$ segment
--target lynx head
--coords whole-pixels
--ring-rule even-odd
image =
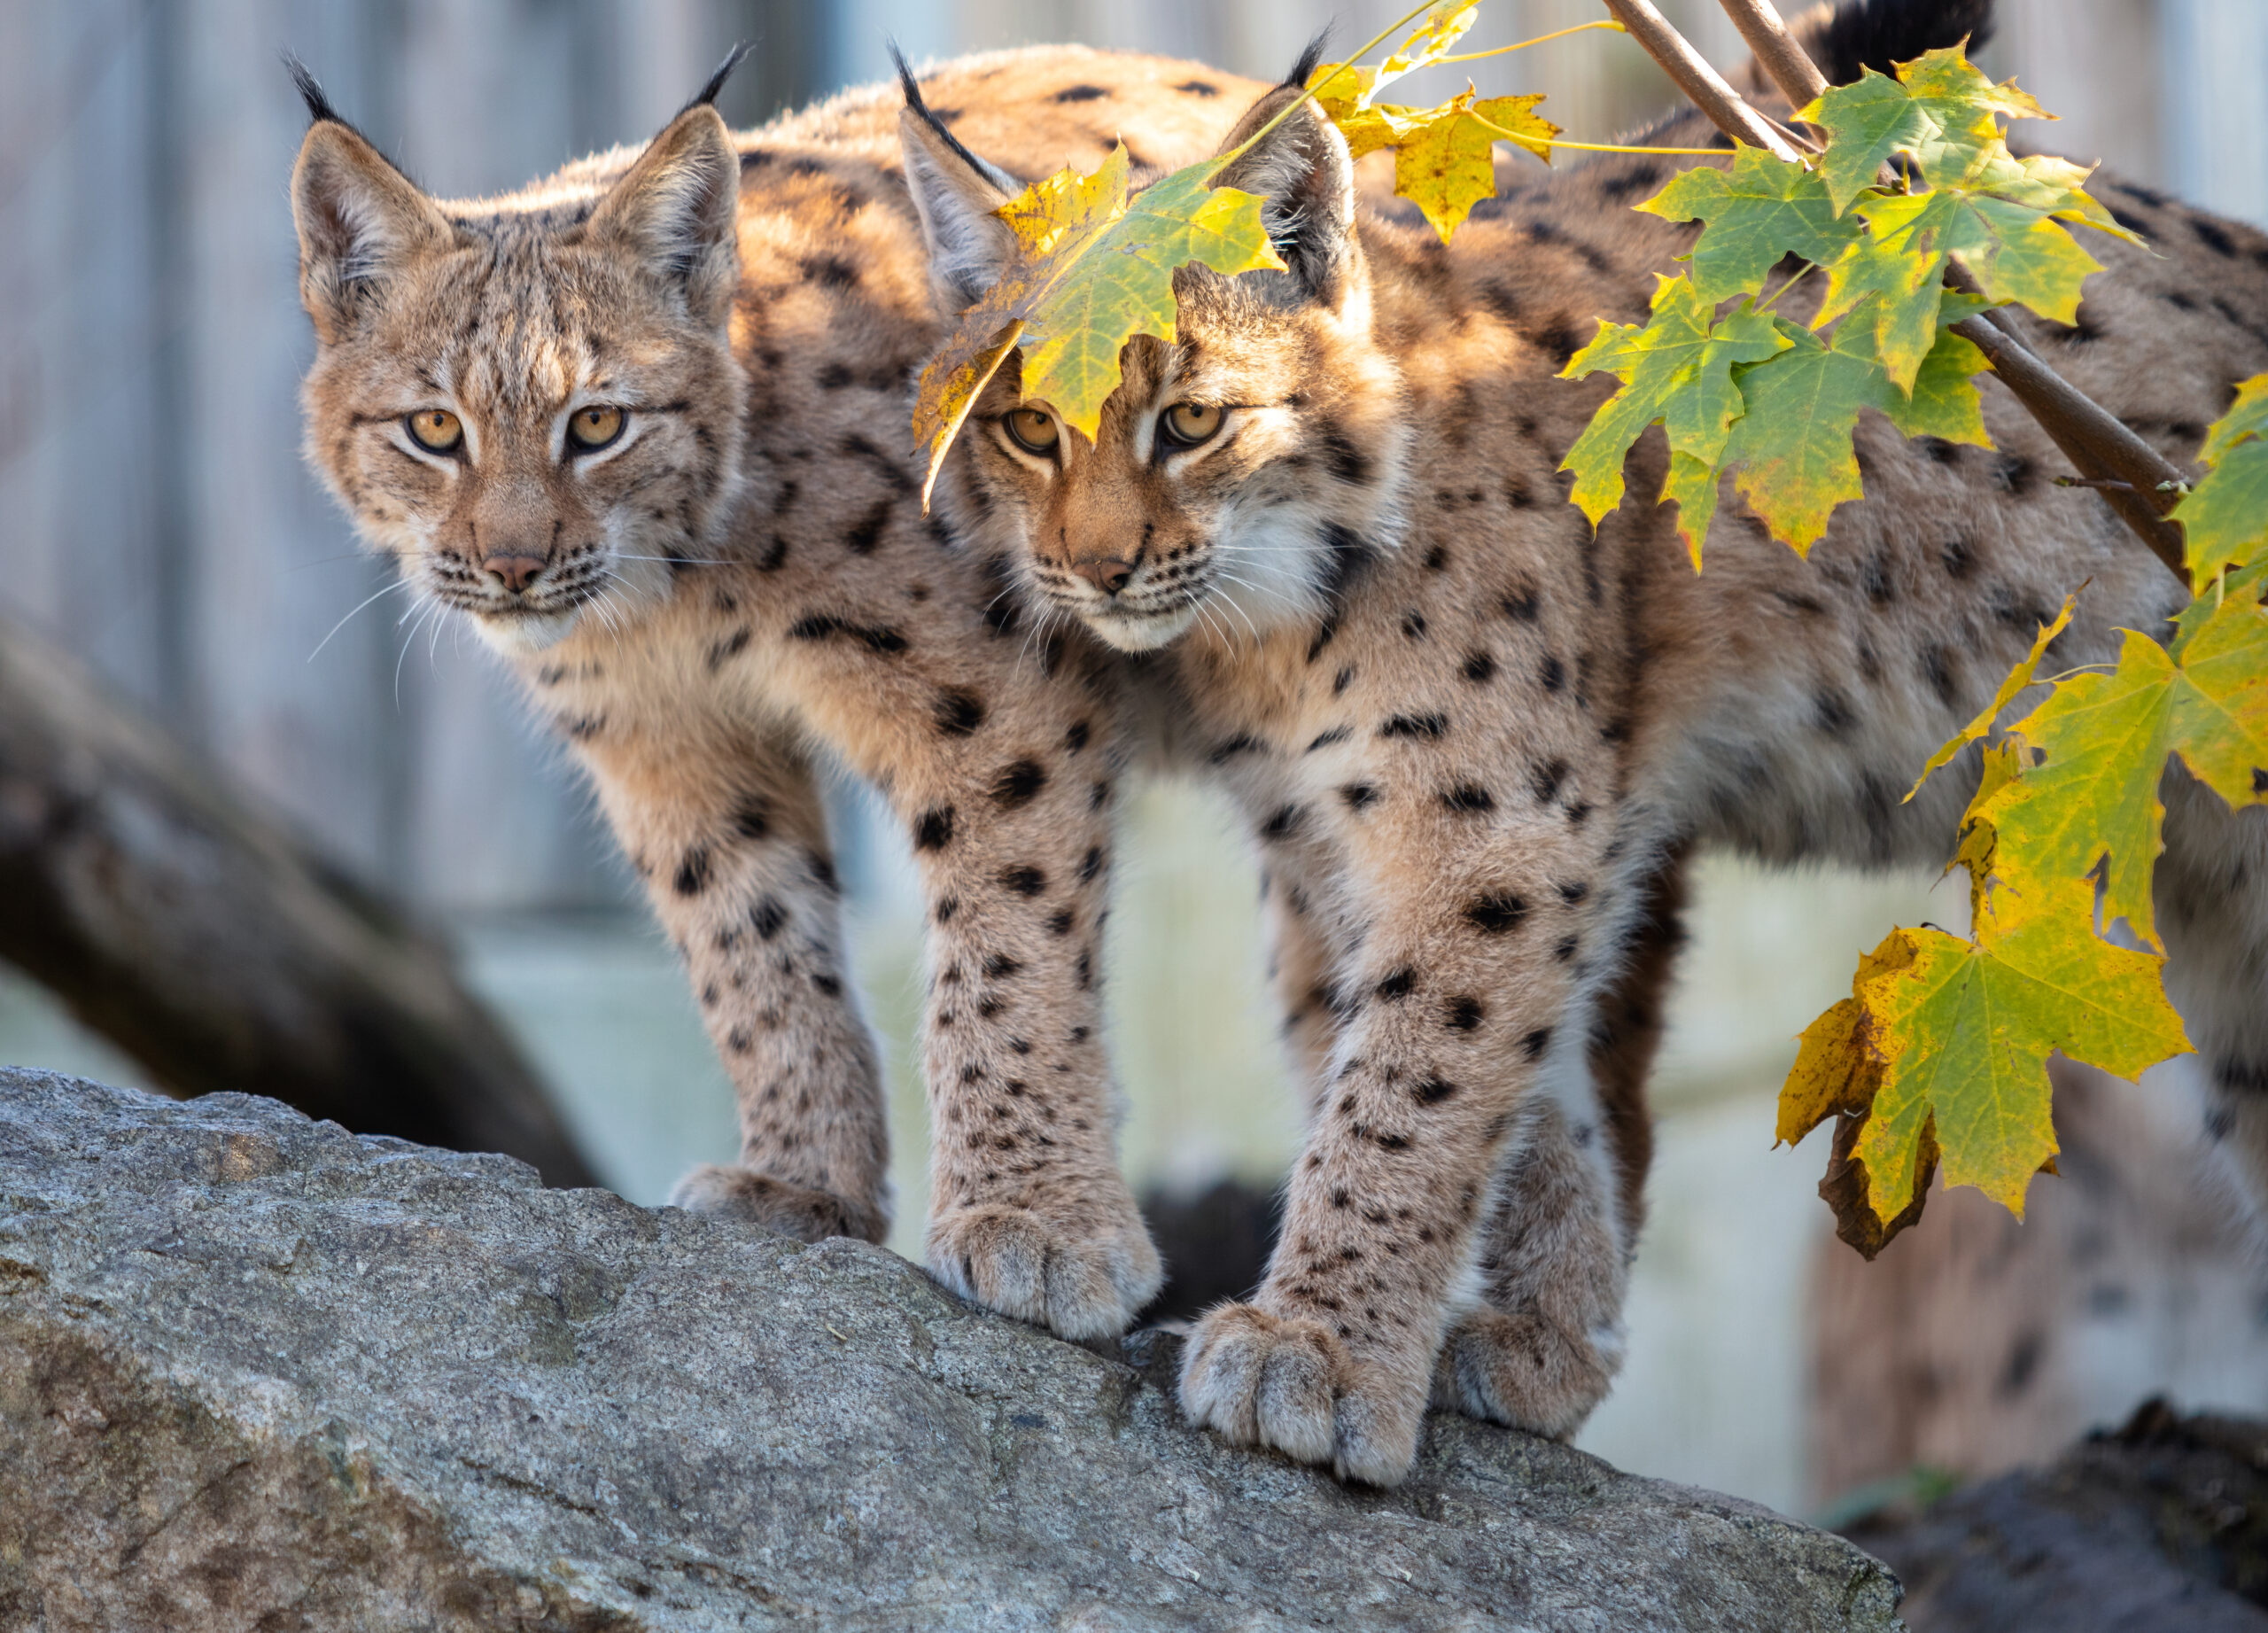
[[[467,613],[496,646],[523,652],[557,642],[597,603],[630,613],[666,595],[672,559],[697,556],[735,486],[743,380],[726,338],[737,275],[738,159],[711,98],[723,73],[625,167],[602,162],[509,198],[462,205],[430,198],[330,109],[311,79],[299,75],[313,118],[291,178],[303,299],[320,342],[303,393],[308,456],[373,546],[392,554],[418,590]]]
[[[1315,619],[1359,562],[1397,540],[1407,439],[1399,372],[1372,335],[1370,276],[1355,230],[1354,172],[1343,137],[1309,105],[1300,109],[1218,178],[1264,198],[1263,221],[1287,269],[1223,277],[1197,265],[1176,273],[1177,342],[1138,336],[1122,353],[1122,383],[1105,405],[1092,441],[1021,392],[1019,357],[1007,360],[972,410],[939,493],[963,535],[1006,551],[1041,606],[1080,618],[1105,642],[1129,651],[1160,648],[1201,621],[1223,633]],[[931,253],[933,285],[946,308],[964,310],[1010,266],[1015,245],[994,211],[1007,201],[1002,178],[950,136],[911,89],[901,127],[908,175]],[[1233,150],[1297,96],[1303,71],[1249,110],[1220,151]]]

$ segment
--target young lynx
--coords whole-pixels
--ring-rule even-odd
[[[1615,1370],[1638,1148],[1585,1071],[1584,1049],[1666,862],[1696,844],[1726,844],[1777,862],[1941,863],[1968,792],[1949,774],[1899,803],[1916,766],[1980,707],[2068,592],[2079,608],[2054,651],[2059,668],[2112,657],[2119,626],[2159,631],[2182,593],[2097,496],[2052,484],[2063,461],[2014,400],[1985,383],[1991,454],[1860,426],[1868,502],[1845,508],[1806,561],[1771,540],[1731,493],[1697,577],[1660,507],[1665,452],[1657,437],[1633,454],[1629,500],[1596,533],[1565,500],[1560,460],[1608,388],[1555,377],[1601,316],[1635,323],[1692,232],[1627,209],[1667,177],[1666,160],[1623,158],[1546,176],[1522,168],[1445,248],[1412,214],[1360,212],[1345,143],[1311,108],[1296,114],[1222,179],[1262,195],[1288,272],[1178,275],[1178,343],[1137,339],[1092,443],[1020,395],[1013,361],[978,402],[942,488],[944,515],[981,547],[1013,551],[1035,605],[1150,658],[1189,743],[1242,801],[1263,847],[1294,986],[1289,1018],[1313,1063],[1311,1124],[1274,1263],[1255,1295],[1208,1313],[1185,1350],[1183,1404],[1224,1435],[1380,1482],[1407,1470],[1427,1400],[1554,1434],[1581,1421]],[[2240,378],[2268,369],[2268,237],[2113,183],[2109,195],[2159,255],[2091,239],[2106,262],[2074,329],[2016,320],[2071,378],[2176,456],[2187,456]],[[2268,812],[2231,810],[2175,769],[2157,889],[2174,992],[2219,1090],[2212,1126],[2268,1178]],[[905,121],[941,291],[983,291],[1009,254],[995,187],[926,122]],[[1846,40],[1903,60],[1968,31],[1984,7],[1914,4],[1812,24],[1823,66],[1854,78]],[[1223,151],[1288,103],[1303,73],[1251,108]],[[1711,133],[1688,116],[1645,139],[1700,146]]]
[[[813,762],[829,754],[877,785],[912,832],[933,928],[924,1066],[939,1086],[929,1256],[941,1276],[988,1304],[1076,1337],[1118,1332],[1158,1287],[1159,1263],[1115,1164],[1096,966],[1115,795],[1130,751],[1115,663],[1084,640],[1034,636],[994,572],[921,517],[904,431],[909,368],[936,340],[919,226],[897,166],[896,97],[859,92],[735,138],[703,95],[641,152],[601,155],[510,197],[460,204],[428,198],[306,85],[313,121],[292,177],[305,301],[321,344],[304,390],[308,456],[369,539],[427,596],[471,618],[592,777],[606,815],[687,964],[709,1030],[739,1091],[741,1161],[690,1175],[679,1200],[808,1237],[885,1234],[885,1128],[874,1044],[844,990],[842,929]],[[967,59],[936,73],[932,94],[967,109],[966,128],[1032,175],[1102,155],[1123,128],[1162,163],[1200,157],[1258,87],[1184,63],[1065,48]]]

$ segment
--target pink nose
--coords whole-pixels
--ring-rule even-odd
[[[1073,562],[1072,571],[1106,594],[1115,597],[1130,579],[1133,569],[1130,564],[1115,558]]]
[[[486,557],[482,564],[484,570],[497,579],[509,590],[517,593],[524,591],[542,572],[546,564],[542,558],[523,555],[496,555]]]

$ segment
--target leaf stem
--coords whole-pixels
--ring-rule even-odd
[[[1753,308],[1759,315],[1766,313],[1781,298],[1818,268],[1816,262],[1806,262],[1801,271],[1788,279],[1767,299]]]
[[[1428,66],[1479,60],[1523,51],[1528,48],[1589,30],[1601,29],[1627,33],[1621,23],[1610,19],[1600,19],[1577,25],[1512,44],[1474,52],[1447,56],[1433,59]]]

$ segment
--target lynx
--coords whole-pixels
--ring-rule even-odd
[[[907,457],[907,370],[936,340],[920,227],[897,164],[894,96],[859,91],[736,137],[713,109],[714,82],[641,152],[601,154],[508,198],[446,204],[425,196],[304,82],[312,120],[292,179],[305,303],[321,343],[304,391],[307,455],[362,533],[427,597],[468,617],[579,761],[687,968],[710,1033],[736,1085],[743,1141],[739,1161],[689,1175],[677,1200],[809,1238],[887,1233],[886,1133],[874,1046],[844,986],[842,921],[814,769],[824,755],[872,781],[908,828],[922,876],[932,946],[924,1064],[939,1099],[928,1255],[945,1280],[990,1306],[1076,1337],[1118,1332],[1158,1287],[1160,1264],[1116,1165],[1097,964],[1115,806],[1132,747],[1119,665],[1087,640],[1033,634],[994,570],[922,516]],[[1122,128],[1161,163],[1201,157],[1259,86],[1184,62],[1063,48],[963,59],[928,82],[973,136],[1035,176],[1108,152]]]
[[[2113,657],[2118,626],[2162,631],[2183,593],[2095,494],[2055,486],[2056,450],[1995,382],[1983,386],[1994,453],[1860,428],[1867,502],[1845,508],[1806,561],[1773,540],[1728,487],[1705,572],[1693,572],[1663,507],[1658,438],[1633,453],[1629,499],[1595,533],[1567,502],[1560,461],[1609,386],[1556,377],[1602,316],[1636,323],[1693,230],[1632,213],[1675,161],[1624,157],[1562,172],[1512,171],[1447,249],[1408,209],[1363,211],[1342,137],[1306,107],[1220,178],[1257,194],[1288,271],[1178,274],[1177,342],[1136,339],[1092,442],[1021,396],[1013,358],[975,407],[940,489],[942,514],[981,551],[1009,551],[1036,615],[1083,624],[1173,695],[1183,756],[1209,766],[1247,811],[1269,867],[1270,904],[1294,996],[1285,1019],[1310,1065],[1310,1124],[1264,1285],[1200,1319],[1184,1353],[1184,1408],[1226,1437],[1381,1483],[1407,1471],[1427,1403],[1554,1435],[1580,1423],[1612,1377],[1643,1151],[1635,1097],[1602,1095],[1584,1057],[1640,927],[1654,921],[1665,870],[1692,845],[1726,845],[1778,862],[1941,863],[1969,791],[1946,775],[1900,804],[1915,766],[1981,707],[2068,592],[2078,612],[2052,651],[2057,669]],[[2188,456],[2241,378],[2268,369],[2268,237],[2116,182],[2108,195],[2158,254],[2090,243],[2107,263],[2072,328],[2026,321],[2031,343],[2172,456]],[[2268,1177],[2268,813],[2232,810],[2174,769],[2157,889],[2172,988],[2218,1090],[2211,1122],[2256,1187]],[[913,101],[903,125],[941,294],[964,302],[995,282],[1010,254],[998,188]],[[1987,7],[1918,4],[1812,19],[1814,46],[1838,80],[1859,72],[1845,44],[1863,35],[1876,66],[1961,37]],[[1307,61],[1229,134],[1224,153],[1295,97]],[[1693,148],[1713,134],[1691,114],[1638,139]]]

